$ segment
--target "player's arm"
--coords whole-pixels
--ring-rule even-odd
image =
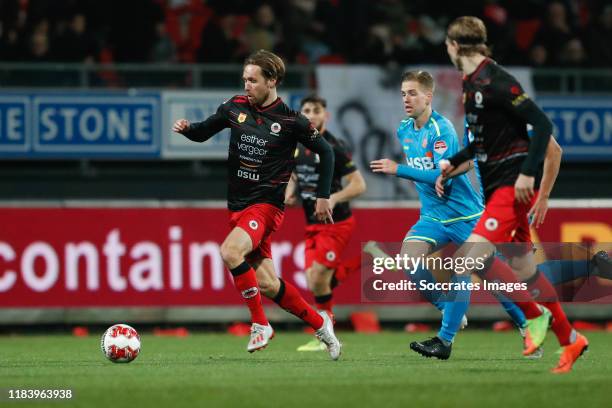
[[[296,120],[296,130],[298,139],[302,144],[313,152],[319,155],[320,163],[320,171],[316,194],[317,199],[315,210],[316,216],[320,221],[333,222],[332,212],[329,201],[332,180],[334,168],[334,153],[332,148],[328,142],[321,137],[319,133],[310,123],[307,118],[300,114]]]
[[[330,196],[330,198],[332,209],[336,204],[344,202],[349,201],[363,194],[366,190],[366,183],[362,175],[359,170],[355,170],[355,171],[351,173],[344,176],[342,180],[346,183],[343,188]]]
[[[562,149],[553,136],[549,141],[544,162],[543,173],[538,196],[534,205],[529,212],[529,215],[532,219],[532,225],[538,227],[543,224],[548,208],[548,201],[559,172],[562,154]]]
[[[474,168],[474,162],[473,160],[469,160],[467,161],[462,163],[449,173],[446,177],[447,178],[452,178],[463,174],[468,172]]]
[[[521,166],[520,172],[515,184],[515,196],[517,201],[524,203],[529,204],[534,194],[535,176],[539,170],[540,165],[544,159],[553,128],[552,123],[545,113],[534,102],[524,91],[518,81],[511,76],[507,81],[502,81],[496,84],[496,94],[500,96],[501,101],[512,113],[520,118],[526,123],[531,125],[533,129],[529,145],[528,153]]]
[[[285,199],[284,203],[288,206],[293,206],[297,204],[297,176],[295,172],[292,172],[291,176],[287,185],[285,193]]]
[[[435,188],[438,196],[441,197],[444,195],[444,187],[449,183],[451,178],[461,175],[473,169],[474,167],[474,160],[469,160],[462,163],[447,174],[445,175],[441,173],[436,180],[435,184]],[[449,161],[442,160],[442,165],[445,165]]]
[[[474,142],[470,142],[465,148],[458,152],[447,160],[441,168],[444,175],[450,174],[454,169],[458,167],[463,163],[468,161],[474,158],[476,150]]]
[[[187,119],[180,119],[175,122],[172,129],[175,132],[182,134],[194,142],[204,142],[209,139],[217,133],[226,128],[229,127],[229,123],[223,109],[224,105],[221,105],[218,109],[216,113],[212,115],[205,120],[201,122],[190,123]]]
[[[532,177],[538,173],[540,163],[544,160],[552,133],[553,125],[547,115],[529,98],[519,103],[516,109],[516,113],[527,123],[533,126],[532,135],[530,139],[528,154],[521,166],[521,174]]]
[[[413,168],[406,165],[400,165],[396,162],[390,159],[385,158],[376,160],[370,162],[370,168],[375,173],[381,173],[395,176],[417,182],[426,183],[434,185],[437,178],[440,174],[440,169],[422,170]]]
[[[474,167],[474,163],[472,159],[475,154],[475,145],[472,144],[474,140],[474,136],[471,132],[467,122],[464,118],[464,130],[463,141],[464,149],[453,155],[447,160],[441,160],[439,164],[440,170],[441,168],[442,177],[436,184],[436,189],[442,186],[446,179],[458,176],[470,170]],[[442,194],[439,190],[438,195]]]
[[[427,183],[433,185],[440,172],[438,169],[422,170],[415,169],[406,165],[401,165],[390,159],[385,158],[376,160],[370,162],[370,167],[373,172],[391,175],[417,182]],[[401,136],[398,129],[397,137],[401,140]]]
[[[349,151],[340,139],[334,143],[333,147],[335,159],[335,175],[341,175],[344,187],[340,190],[330,196],[331,207],[334,208],[337,203],[349,201],[357,197],[366,191],[366,183],[361,173],[356,166]]]
[[[529,98],[519,104],[521,105],[515,110],[519,116],[533,127],[533,133],[530,142],[527,156],[523,162],[521,167],[521,171],[515,183],[515,196],[518,201],[524,203],[529,203],[534,195],[535,176],[538,171],[540,164],[544,159],[552,132],[552,123],[543,111]]]

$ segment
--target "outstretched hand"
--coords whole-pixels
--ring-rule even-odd
[[[370,166],[371,170],[375,173],[380,173],[392,175],[396,175],[397,173],[398,164],[394,161],[386,158],[384,159],[375,160],[370,162]]]
[[[173,132],[179,133],[183,133],[190,127],[190,123],[188,120],[184,119],[178,119],[174,124],[172,128]]]

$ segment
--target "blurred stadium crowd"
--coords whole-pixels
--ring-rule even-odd
[[[605,0],[574,0],[476,1],[445,3],[442,11],[440,3],[423,0],[274,0],[268,1],[234,0],[0,0],[0,60],[6,62],[86,62],[225,63],[240,62],[253,50],[264,48],[280,53],[290,63],[363,63],[374,64],[449,63],[444,49],[445,27],[455,16],[478,15],[486,22],[495,59],[504,64],[527,64],[538,67],[612,67],[612,3]]]

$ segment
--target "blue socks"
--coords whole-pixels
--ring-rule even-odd
[[[443,317],[442,320],[442,325],[438,333],[439,338],[451,344],[460,327],[461,322],[469,306],[471,291],[467,289],[465,290],[452,290],[447,293]],[[458,283],[465,282],[466,287],[471,282],[470,275],[454,275],[451,281]]]
[[[494,293],[494,295],[510,317],[515,325],[520,328],[524,328],[527,322],[524,314],[520,308],[512,301],[500,293]]]
[[[555,285],[581,278],[586,278],[589,274],[589,261],[585,260],[551,260],[537,265],[537,269],[541,271],[552,284]]]
[[[419,292],[440,311],[444,310],[445,306],[444,300],[445,296],[444,292],[437,290],[425,290]],[[406,274],[417,286],[419,281],[424,280],[428,283],[435,283],[436,281],[430,271],[420,266],[413,275],[408,272]]]

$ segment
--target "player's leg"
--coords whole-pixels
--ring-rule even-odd
[[[273,331],[267,320],[262,304],[260,291],[257,280],[256,273],[253,267],[245,260],[245,256],[252,251],[253,245],[253,241],[247,232],[240,227],[234,227],[221,246],[221,256],[226,266],[230,271],[234,280],[235,286],[241,295],[250,311],[252,324],[251,329],[251,338],[246,349],[251,352],[264,348],[273,336]]]
[[[313,294],[318,311],[325,311],[333,317],[333,296],[331,283],[334,270],[327,267],[327,266],[314,261],[306,271],[307,282],[309,288]]]
[[[466,289],[453,289],[444,294],[440,291],[422,291],[421,293],[427,297],[430,302],[443,310],[443,315],[440,329],[436,337],[420,342],[412,342],[409,348],[427,357],[435,357],[441,359],[449,359],[453,341],[459,329],[468,324],[465,315],[469,305],[470,291],[464,286],[460,286]],[[411,230],[403,243],[402,254],[412,258],[420,258],[428,254],[434,249],[434,245],[441,248],[451,240],[442,224],[435,222],[424,222],[420,221]],[[412,268],[411,279],[417,283],[423,280],[428,282],[435,281],[432,274],[423,264]],[[460,285],[469,281],[469,277],[453,275],[451,281]],[[421,228],[424,223],[427,228]]]
[[[305,258],[306,274],[308,285],[314,296],[317,309],[321,311],[326,311],[333,319],[333,289],[338,283],[337,271],[341,271],[341,279],[345,279],[347,274],[346,267],[359,268],[360,264],[354,265],[343,264],[340,258],[346,247],[355,228],[355,219],[351,217],[345,220],[333,224],[319,225],[307,227],[307,233],[305,251]]]
[[[315,259],[324,258],[322,245],[325,225],[314,225],[306,227],[305,248],[305,271],[307,283],[315,298],[315,305],[319,311],[326,311],[333,320],[332,307],[333,304],[331,283],[333,272],[334,271],[315,261]],[[296,351],[322,351],[326,350],[326,346],[316,338],[298,347]]]
[[[334,271],[319,263],[306,261],[307,268],[306,271],[307,283],[309,288],[313,294],[317,310],[326,313],[334,320],[333,309],[333,295],[331,283]],[[315,338],[297,348],[297,351],[322,351],[326,350],[326,346]]]
[[[552,371],[556,373],[562,373],[569,372],[575,362],[588,347],[588,340],[574,329],[570,323],[557,297],[555,289],[547,279],[544,274],[537,270],[534,254],[531,248],[526,248],[526,250],[511,259],[511,265],[518,275],[527,285],[536,300],[551,311],[553,318],[551,327],[563,349],[561,358],[557,366]],[[522,241],[530,240],[529,231],[524,224],[517,231],[516,238]]]
[[[501,305],[517,327],[524,343],[527,330],[527,320],[522,310],[509,298],[498,292],[492,292],[493,295]],[[445,226],[446,229],[453,242],[460,244],[467,240],[478,223],[478,219],[453,223]],[[531,358],[540,358],[542,354],[541,350],[532,354]],[[479,275],[481,279],[483,278],[481,269],[474,271]]]
[[[480,235],[485,233],[483,227],[489,217],[484,220],[480,219],[474,231],[460,250],[465,256],[473,259],[482,258],[485,266],[480,273],[484,280],[497,281],[513,284],[519,283],[511,267],[496,256],[496,248],[487,237]],[[547,309],[536,304],[527,290],[515,290],[511,292],[503,291],[499,292],[514,302],[522,311],[527,319],[527,327],[526,334],[532,346],[524,351],[525,355],[533,354],[544,341],[551,316]],[[500,242],[507,233],[502,233],[496,237]],[[500,221],[496,226],[503,228],[508,224]],[[488,221],[489,227],[492,222]],[[484,214],[487,216],[487,209]],[[489,228],[489,230],[498,230]]]
[[[334,333],[333,324],[330,317],[324,312],[318,313],[303,299],[297,288],[290,283],[278,278],[275,272],[272,260],[269,256],[265,256],[257,265],[256,271],[259,284],[264,295],[272,300],[285,310],[299,318],[315,329],[315,334],[326,346],[331,358],[337,360],[341,353],[341,345]],[[268,255],[269,241],[265,241],[265,245],[261,245],[262,254]]]
[[[572,282],[578,280],[584,280],[590,276],[594,276],[605,279],[612,280],[612,261],[606,251],[601,250],[596,253],[589,259],[550,260],[544,262],[537,265],[538,270],[545,274],[546,278],[554,285],[559,285]],[[587,252],[586,248],[583,252]]]
[[[408,232],[405,237],[402,244],[401,255],[411,258],[420,258],[430,254],[437,247],[441,247],[447,244],[450,240],[440,223],[425,219],[420,219]],[[424,265],[420,264],[409,271],[405,271],[407,277],[417,284],[421,281],[431,284],[437,282],[431,271]],[[441,291],[436,290],[424,290],[420,292],[423,297],[431,303],[439,310],[443,313],[445,306],[444,300],[446,295]]]
[[[360,271],[362,264],[361,256],[358,254],[347,258],[341,257],[331,265],[327,265],[329,269],[333,270],[330,283],[332,291],[352,274]],[[335,244],[335,253],[341,255],[347,247],[350,240],[356,227],[356,222],[354,216],[343,221],[327,226],[330,227]]]

